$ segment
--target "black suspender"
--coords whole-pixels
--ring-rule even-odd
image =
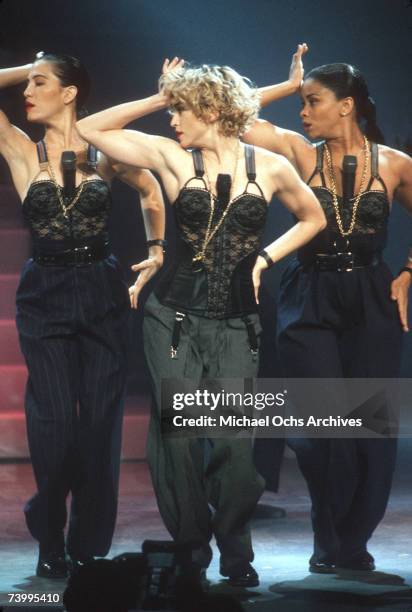
[[[370,142],[371,160],[371,175],[369,183],[366,190],[370,190],[372,186],[374,180],[377,180],[382,186],[385,193],[387,194],[387,188],[385,183],[379,174],[379,151],[378,144],[374,142]]]
[[[96,170],[98,163],[98,153],[97,148],[90,144],[88,145],[87,156],[87,164],[91,170],[92,168],[94,172]]]
[[[316,144],[316,153],[317,157],[316,162],[316,171],[320,173],[321,172],[323,171],[323,166],[324,146],[324,142],[321,142]]]
[[[205,172],[204,169],[203,157],[201,152],[199,149],[195,149],[193,150],[192,151],[192,155],[194,164],[195,172],[195,176],[198,178],[203,178]]]
[[[246,171],[248,179],[248,182],[256,182],[256,173],[255,154],[253,145],[245,144],[245,155]],[[195,176],[198,178],[202,178],[205,173],[202,152],[198,149],[193,149],[192,154],[195,172]]]
[[[42,140],[38,142],[37,141],[36,146],[39,164],[41,170],[45,170],[47,169],[48,161],[47,151],[44,140]]]
[[[327,186],[326,185],[323,170],[324,148],[324,141],[315,144],[316,149],[316,165],[310,177],[307,181],[307,185],[309,185],[314,177],[319,173],[323,187]]]
[[[245,144],[245,153],[246,171],[249,182],[256,182],[256,172],[255,155],[255,151],[253,146],[249,144]]]
[[[245,156],[246,170],[248,181],[244,192],[246,194],[249,183],[254,183],[258,188],[262,197],[264,198],[263,192],[260,186],[256,181],[256,172],[255,151],[254,146],[249,144],[245,144]]]
[[[41,170],[47,169],[48,160],[47,149],[43,139],[36,143],[36,147],[37,151],[38,159]],[[98,163],[98,154],[97,150],[94,146],[89,144],[87,151],[87,164],[90,170],[96,171]]]
[[[379,179],[379,173],[378,166],[379,162],[378,153],[378,147],[377,143],[373,142],[371,144],[371,178],[375,179]]]
[[[259,189],[263,197],[263,193],[260,187],[256,181],[256,172],[255,151],[253,145],[245,144],[245,162],[248,181],[244,194],[246,191],[249,183],[255,183]],[[191,152],[192,154],[196,178],[203,179],[205,172],[203,158],[201,150],[197,149],[193,149]],[[189,179],[185,185],[186,186],[193,179]]]

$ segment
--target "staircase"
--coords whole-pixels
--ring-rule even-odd
[[[27,372],[20,350],[15,322],[15,296],[21,269],[30,252],[30,240],[29,231],[24,227],[20,201],[11,185],[0,184],[0,459],[23,459],[29,456],[27,442],[24,408],[24,396]],[[127,398],[123,431],[122,459],[144,459],[149,410],[149,399],[145,396],[132,396]]]

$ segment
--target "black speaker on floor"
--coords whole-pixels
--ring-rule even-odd
[[[177,547],[175,543],[171,541],[144,540],[142,547],[143,555],[145,559],[147,570],[147,577],[145,595],[142,604],[143,610],[158,610],[170,607],[174,605],[177,581],[184,572],[184,567],[189,565],[190,561],[190,550],[183,550]]]

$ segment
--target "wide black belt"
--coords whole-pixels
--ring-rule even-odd
[[[355,269],[370,266],[378,266],[382,261],[382,254],[379,252],[366,253],[340,252],[335,253],[318,253],[314,255],[314,259],[308,264],[320,271],[326,271],[349,272]]]
[[[109,254],[109,247],[108,242],[100,245],[86,245],[62,251],[54,252],[44,252],[42,251],[33,253],[33,258],[36,263],[46,266],[84,266],[105,259]]]

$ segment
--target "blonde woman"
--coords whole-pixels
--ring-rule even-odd
[[[148,459],[161,515],[174,540],[192,549],[190,570],[201,572],[211,561],[210,539],[214,533],[221,555],[220,570],[233,586],[257,586],[259,577],[251,564],[253,553],[248,521],[263,490],[263,483],[253,465],[250,441],[245,439],[217,438],[212,441],[206,470],[204,466],[203,449],[198,439],[165,437],[161,432],[161,380],[165,378],[188,378],[199,381],[203,378],[252,377],[256,375],[259,328],[256,299],[262,271],[311,239],[325,224],[324,216],[316,199],[285,159],[272,153],[242,144],[239,138],[256,118],[259,106],[258,91],[231,68],[218,66],[182,67],[176,57],[171,64],[166,60],[159,93],[145,99],[116,106],[80,121],[77,128],[83,137],[111,157],[128,164],[150,168],[158,173],[175,212],[178,232],[176,256],[145,307],[145,350],[153,385],[154,404],[148,446]],[[268,204],[274,194],[298,219],[297,224],[258,256]],[[171,110],[171,125],[178,141],[121,128],[135,119],[167,107]],[[212,516],[209,504],[215,509]]]

